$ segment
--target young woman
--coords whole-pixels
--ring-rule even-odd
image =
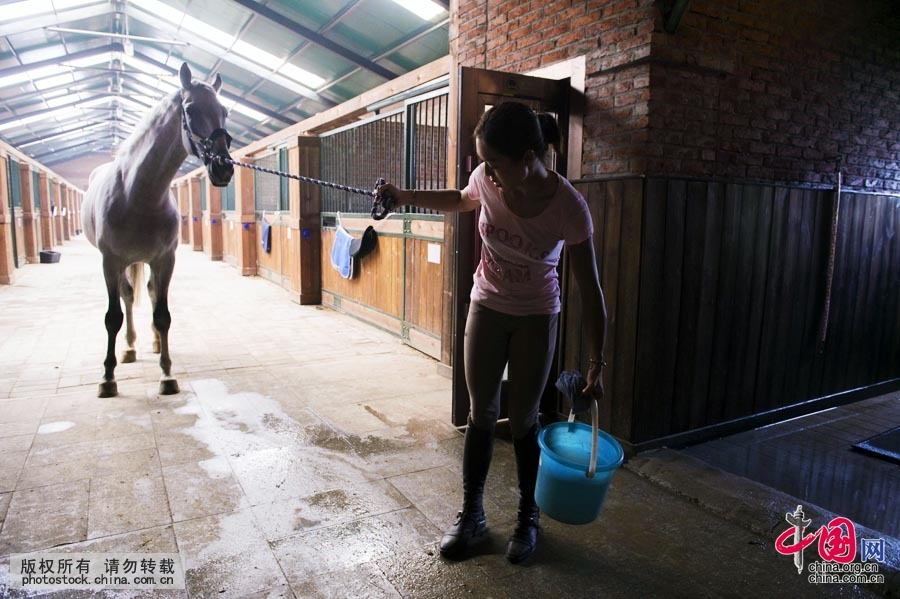
[[[464,367],[471,403],[464,445],[463,468],[464,506],[441,540],[440,551],[445,557],[460,558],[487,530],[482,498],[492,453],[495,424],[499,416],[501,377],[508,362],[509,419],[512,432],[520,493],[516,527],[505,552],[510,562],[519,563],[534,552],[540,527],[534,495],[540,451],[537,441],[540,428],[538,418],[539,401],[546,384],[555,350],[560,302],[560,289],[556,269],[564,244],[579,287],[591,349],[585,392],[599,398],[603,392],[601,375],[607,311],[599,282],[592,240],[593,226],[586,202],[563,176],[546,168],[544,161],[548,146],[560,144],[559,127],[551,115],[537,114],[522,103],[506,102],[487,110],[474,131],[476,150],[482,162],[474,171],[465,190],[405,191],[388,184],[378,190],[394,197],[396,203],[449,212],[469,211],[482,207],[478,227],[483,242],[480,262],[475,274],[465,334]]]

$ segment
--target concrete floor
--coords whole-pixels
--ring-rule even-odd
[[[600,518],[588,526],[569,526],[544,518],[544,534],[532,563],[513,567],[502,555],[511,532],[517,496],[511,443],[499,440],[485,498],[491,535],[470,560],[449,563],[439,557],[435,544],[460,505],[462,435],[449,425],[450,381],[438,375],[435,362],[383,332],[326,309],[295,305],[280,289],[262,279],[239,277],[231,267],[181,248],[171,291],[173,364],[182,393],[165,397],[157,396],[158,360],[150,351],[149,300],[138,309],[138,362],[117,367],[120,396],[109,400],[95,397],[105,348],[105,299],[98,253],[80,237],[63,245],[60,264],[27,266],[17,271],[17,284],[0,288],[0,598],[36,595],[9,587],[11,553],[178,553],[186,573],[185,591],[55,591],[54,597],[573,597],[866,597],[897,592],[898,541],[888,537],[887,586],[813,585],[795,571],[791,558],[777,554],[773,544],[798,500],[674,451],[662,450],[633,458],[615,476]],[[806,512],[818,526],[831,516],[810,505]]]

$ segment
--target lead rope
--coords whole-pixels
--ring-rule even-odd
[[[371,215],[374,220],[383,220],[395,207],[395,200],[391,195],[378,193],[378,188],[386,183],[384,178],[379,178],[372,190],[368,190],[346,186],[335,183],[280,171],[237,161],[230,158],[224,158],[218,155],[214,156],[207,154],[220,163],[247,168],[283,177],[314,184],[356,194],[374,197]]]

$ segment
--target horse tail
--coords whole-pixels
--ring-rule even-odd
[[[134,298],[133,307],[139,307],[144,283],[145,274],[144,263],[140,262],[131,264],[128,268],[128,277],[132,285]]]

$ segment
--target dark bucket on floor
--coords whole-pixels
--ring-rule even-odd
[[[40,253],[40,263],[59,263],[61,255],[59,252],[50,250],[42,250]]]
[[[551,424],[542,430],[538,439],[541,450],[541,456],[535,495],[535,499],[542,512],[555,520],[569,524],[586,524],[595,520],[599,514],[614,472],[623,464],[624,453],[620,444],[611,436],[596,427],[596,406],[592,409],[594,423],[593,427],[577,422],[562,422]],[[590,471],[592,451],[597,455],[594,459],[595,471]]]

